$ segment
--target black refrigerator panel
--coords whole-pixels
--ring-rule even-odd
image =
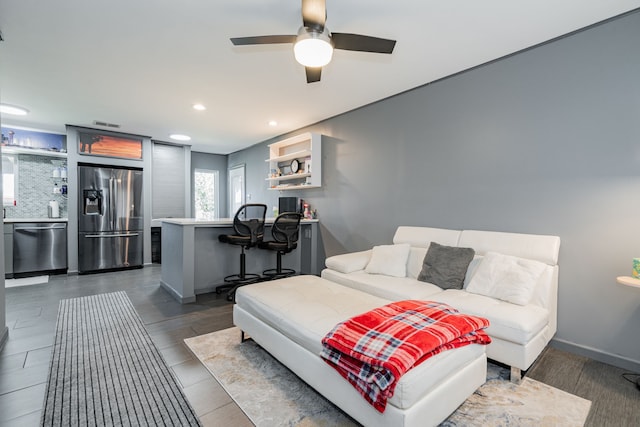
[[[79,232],[119,232],[143,229],[142,194],[142,171],[135,169],[126,169],[90,166],[84,165],[78,167],[78,197],[79,201],[78,212],[78,221]]]
[[[108,232],[86,233],[79,233],[79,247],[78,270],[81,273],[89,272],[108,269],[139,267],[143,265],[143,232],[137,232],[112,233]]]

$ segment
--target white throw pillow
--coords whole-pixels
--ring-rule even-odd
[[[468,285],[466,291],[499,299],[520,305],[527,305],[531,300],[536,285],[545,268],[545,264],[538,261],[492,252],[487,252]]]
[[[396,244],[392,245],[373,246],[371,257],[364,271],[372,274],[379,274],[397,277],[406,277],[406,268],[407,260],[410,250],[410,244]]]

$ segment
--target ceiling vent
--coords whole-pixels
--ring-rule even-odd
[[[110,123],[102,121],[94,120],[93,124],[97,126],[101,126],[113,128],[119,128],[122,127],[118,124]]]

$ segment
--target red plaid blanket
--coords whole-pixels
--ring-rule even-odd
[[[388,398],[392,397],[398,380],[406,371],[432,356],[445,350],[461,347],[472,343],[487,344],[491,342],[490,337],[482,330],[489,326],[489,320],[479,317],[461,314],[455,309],[445,304],[431,301],[406,300],[392,303],[357,316],[340,323],[322,340],[323,348],[321,356],[358,390],[360,394],[380,412],[384,412]]]

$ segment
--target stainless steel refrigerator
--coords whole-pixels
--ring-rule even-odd
[[[142,194],[142,170],[100,166],[80,165],[78,169],[78,229],[79,233],[78,244],[78,269],[80,273],[122,268],[141,267],[143,263],[143,217]]]

